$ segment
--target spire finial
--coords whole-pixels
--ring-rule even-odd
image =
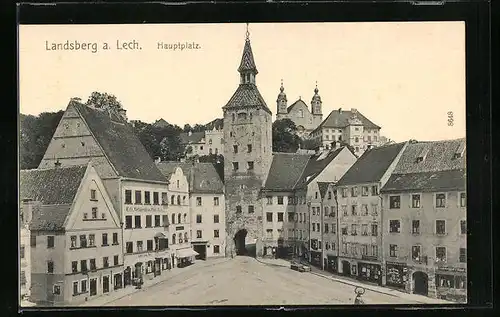
[[[317,82],[316,80],[316,85],[314,90],[315,94],[318,94],[319,90],[318,89]]]
[[[249,41],[249,35],[250,37],[249,28],[249,23],[246,23],[246,41]]]
[[[283,80],[284,79],[281,79],[281,83],[280,90],[282,93],[284,91]]]

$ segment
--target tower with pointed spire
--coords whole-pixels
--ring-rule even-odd
[[[259,194],[266,178],[272,161],[272,114],[257,87],[256,82],[257,69],[251,46],[248,24],[243,52],[239,68],[240,79],[238,87],[226,105],[222,107],[224,115],[224,172],[226,203],[226,249],[227,255],[248,253],[260,255],[262,249],[263,225],[263,205]]]
[[[280,93],[278,94],[277,101],[277,116],[276,114],[277,120],[283,119],[282,118],[286,117],[287,111],[287,97],[285,92],[284,91],[283,80],[281,80]]]
[[[320,94],[319,96],[319,91],[318,86],[316,81],[316,85],[314,90],[314,94],[311,101],[311,112],[313,116],[313,124],[317,126],[323,121],[322,108],[322,102]]]

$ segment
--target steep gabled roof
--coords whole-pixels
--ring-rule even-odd
[[[296,101],[288,107],[287,108],[287,113],[290,113],[291,110],[297,106],[300,106],[298,105],[305,107],[307,110],[308,108],[308,107],[306,103],[301,99],[300,99]]]
[[[205,136],[205,132],[192,132],[190,136],[189,133],[182,132],[184,133],[180,133],[180,137],[182,145],[183,144],[196,143],[200,143],[201,141]]]
[[[367,183],[379,182],[389,167],[404,147],[405,143],[394,144],[373,148],[364,152],[363,154],[343,176],[337,183],[338,186],[349,185],[353,185]]]
[[[311,156],[302,174],[297,182],[295,186],[296,189],[305,187],[311,182],[332,162],[345,147],[341,147],[334,150],[328,150],[328,152],[322,152]]]
[[[455,170],[448,170],[432,172],[413,173],[405,174],[393,174],[385,185],[381,190],[381,192],[388,193],[397,193],[413,191],[418,192],[458,191],[465,191],[466,187],[466,169],[457,169]]]
[[[87,165],[77,165],[79,166],[64,167],[48,169],[43,169],[21,170],[19,182],[19,197],[21,200],[28,199],[42,203],[44,205],[53,205],[72,204],[87,168]]]
[[[344,128],[349,125],[348,121],[352,115],[352,111],[341,110],[341,111],[337,110],[333,110],[328,116],[313,132],[313,133],[324,128]],[[370,129],[380,129],[380,127],[368,119],[358,111],[356,113],[357,117],[362,123],[365,128]]]
[[[238,70],[241,74],[241,72],[252,71],[256,74],[258,73],[255,62],[250,42],[251,41],[247,38],[245,42],[245,45],[243,51],[242,58]]]
[[[264,190],[273,191],[290,191],[294,189],[294,187],[307,164],[311,156],[302,154],[290,153],[274,153],[272,163],[264,186]]]
[[[168,179],[178,166],[181,169],[188,179],[190,192],[195,193],[224,193],[224,184],[212,163],[191,163],[183,162],[167,161],[156,163],[159,169]]]
[[[321,198],[323,198],[327,195],[326,194],[328,188],[331,184],[335,184],[335,182],[318,182],[318,185]]]
[[[143,180],[158,181],[164,181],[164,177],[158,169],[142,144],[135,134],[131,125],[125,122],[111,119],[107,112],[93,108],[87,106],[75,101],[71,101],[70,105],[74,106],[86,123],[107,157],[119,175],[123,177]]]
[[[168,122],[167,122],[162,118],[158,120],[152,125],[159,128],[167,127],[169,126]]]
[[[51,231],[55,231],[64,230],[64,224],[70,212],[72,205],[66,204],[64,205],[49,205],[35,206],[33,209],[32,219],[29,226],[30,230],[34,231],[36,230]]]
[[[240,84],[235,92],[228,102],[222,109],[228,109],[244,107],[262,107],[269,112],[270,111],[265,102],[256,85],[248,83],[249,84]]]

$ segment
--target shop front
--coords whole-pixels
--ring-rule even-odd
[[[312,265],[317,267],[321,267],[322,263],[321,254],[321,252],[317,251],[311,251],[311,263]]]
[[[468,302],[467,301],[467,273],[465,268],[450,268],[442,267],[436,270],[436,274],[435,278],[436,286],[437,297],[441,299],[464,303]]]
[[[326,269],[331,272],[333,273],[337,273],[338,271],[338,260],[336,256],[327,255],[327,264]]]
[[[180,249],[176,251],[176,255],[178,260],[177,263],[177,267],[182,268],[190,265],[194,262],[195,258],[195,257],[200,254],[192,249],[193,248],[187,247],[189,248]]]
[[[382,281],[382,277],[381,266],[378,264],[371,263],[365,262],[358,262],[358,279],[361,280],[374,283],[381,285]]]
[[[122,288],[122,275],[121,273],[117,273],[115,274],[114,275],[114,290],[117,290]]]
[[[406,289],[406,284],[408,277],[408,269],[405,263],[390,262],[386,262],[386,285],[389,286],[398,288],[404,290]]]

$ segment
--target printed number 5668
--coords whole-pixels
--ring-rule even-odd
[[[450,111],[447,113],[448,117],[448,126],[453,126],[454,124],[453,112],[451,111]]]

